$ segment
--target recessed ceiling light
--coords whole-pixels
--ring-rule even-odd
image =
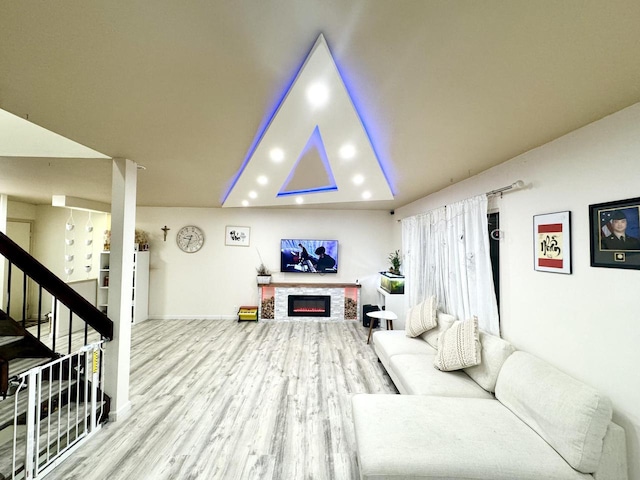
[[[302,204],[304,201],[303,197],[298,196],[297,198],[296,196],[296,200],[295,200],[297,204]]]
[[[315,107],[322,107],[327,102],[329,97],[329,93],[328,89],[326,85],[318,82],[313,84],[308,87],[306,92],[308,101]]]
[[[273,148],[270,152],[270,157],[272,161],[277,162],[281,162],[284,158],[284,152],[282,149],[278,148]]]
[[[261,185],[265,185],[268,183],[268,179],[266,176],[262,175],[257,178],[257,182]]]
[[[366,200],[371,198],[371,192],[369,191],[364,191],[362,194],[362,198]]]
[[[354,157],[356,152],[356,151],[355,147],[351,144],[345,144],[340,148],[339,153],[340,157],[344,159],[350,159]]]
[[[358,174],[354,176],[352,180],[355,185],[361,185],[364,181],[364,176],[360,174]]]
[[[242,206],[246,207],[247,205],[248,207],[249,203],[247,200],[244,200],[240,203],[242,203]]]
[[[250,191],[249,194],[248,194],[251,199],[253,199],[257,198],[258,195],[257,194],[255,191]]]

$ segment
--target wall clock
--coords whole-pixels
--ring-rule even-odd
[[[200,250],[204,242],[204,236],[202,230],[195,226],[185,226],[179,230],[176,236],[177,246],[183,251],[189,253],[194,253]]]

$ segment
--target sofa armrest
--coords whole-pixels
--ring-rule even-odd
[[[628,480],[628,473],[626,453],[626,442],[625,433],[623,428],[614,423],[610,423],[603,440],[603,447],[601,459],[598,468],[593,474],[594,480]]]

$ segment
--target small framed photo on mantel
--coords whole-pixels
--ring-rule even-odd
[[[570,214],[569,210],[562,212],[538,215],[534,215],[534,233],[533,237],[534,245],[534,269],[538,271],[571,274],[571,247]]]
[[[629,199],[589,205],[591,266],[628,269],[640,269],[640,198]]]

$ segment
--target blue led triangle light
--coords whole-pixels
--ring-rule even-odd
[[[324,38],[320,35],[277,108],[263,130],[259,132],[246,157],[223,200],[223,207],[256,206],[287,206],[301,203],[308,204],[393,200],[393,194],[385,172],[367,131],[347,89]],[[320,175],[307,172],[307,162],[314,158],[324,165],[324,172]],[[323,93],[319,98],[311,95],[313,91]]]
[[[337,186],[330,167],[320,132],[317,126],[313,132],[286,180],[278,193],[278,196],[297,195],[315,192],[337,190]],[[317,180],[316,186],[307,186],[293,183],[297,174],[300,174],[300,169],[307,169],[312,171],[312,174]],[[301,181],[305,181],[304,177]]]

